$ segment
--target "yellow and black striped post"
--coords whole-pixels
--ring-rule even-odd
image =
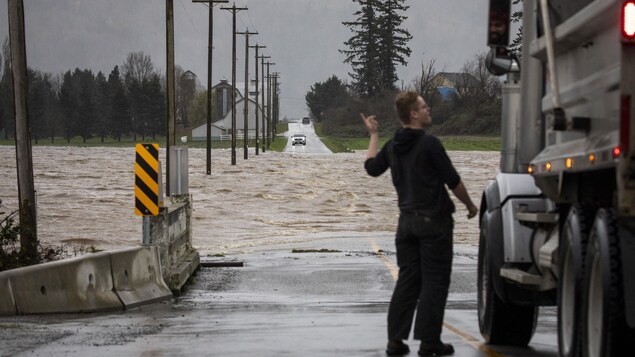
[[[135,214],[141,216],[156,216],[159,212],[159,163],[158,159],[159,151],[159,144],[136,144],[135,177]]]

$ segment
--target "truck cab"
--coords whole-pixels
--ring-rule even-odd
[[[633,95],[635,91],[635,2],[619,0],[523,0],[522,47],[519,54],[508,49],[511,7],[510,0],[490,0],[488,40],[488,70],[497,75],[507,75],[503,90],[501,171],[483,193],[481,204],[479,255],[479,323],[482,335],[488,343],[522,345],[528,344],[534,332],[539,306],[557,306],[559,351],[561,356],[618,356],[623,351],[632,350],[635,333],[635,152],[632,144],[635,128]]]

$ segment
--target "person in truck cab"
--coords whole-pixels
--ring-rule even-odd
[[[431,124],[429,109],[422,97],[415,92],[403,92],[397,95],[395,103],[398,116],[402,126],[378,153],[378,124],[374,115],[368,116],[360,114],[370,136],[369,148],[364,167],[370,176],[378,177],[390,167],[393,183],[397,191],[400,213],[395,241],[399,273],[388,311],[388,342],[386,352],[390,356],[407,354],[410,348],[402,341],[409,336],[413,318],[416,308],[414,338],[421,341],[419,356],[442,356],[454,354],[454,347],[450,344],[444,344],[441,340],[442,325],[450,281],[453,252],[453,214],[455,207],[445,187],[447,185],[468,210],[468,219],[476,216],[478,210],[470,198],[466,189],[439,139],[426,133],[424,129]]]

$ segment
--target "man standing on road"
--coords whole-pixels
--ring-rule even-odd
[[[409,346],[403,342],[409,335],[415,310],[417,310],[414,331],[414,338],[421,341],[419,356],[442,356],[454,354],[454,347],[450,344],[444,344],[441,340],[442,327],[450,280],[453,252],[453,230],[454,222],[452,217],[455,207],[444,185],[448,186],[468,210],[468,219],[476,216],[478,210],[470,198],[466,189],[441,143],[436,137],[426,134],[424,130],[431,122],[429,109],[422,97],[415,92],[403,92],[397,95],[395,104],[402,126],[378,153],[378,124],[374,115],[367,117],[361,113],[362,119],[370,135],[369,149],[365,167],[368,174],[376,177],[391,169],[392,181],[397,191],[400,213],[395,241],[399,274],[390,304],[388,315],[388,342],[386,352],[389,356],[403,355],[409,352]]]

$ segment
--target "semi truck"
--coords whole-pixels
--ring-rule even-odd
[[[523,0],[522,5],[522,44],[518,54],[509,49],[511,0],[489,0],[489,18],[487,68],[495,75],[506,76],[502,88],[502,110],[500,171],[483,191],[480,210],[477,297],[479,328],[486,343],[523,346],[529,344],[535,331],[540,306],[556,306],[559,355],[569,357],[634,356],[635,350],[635,1],[611,0]]]

